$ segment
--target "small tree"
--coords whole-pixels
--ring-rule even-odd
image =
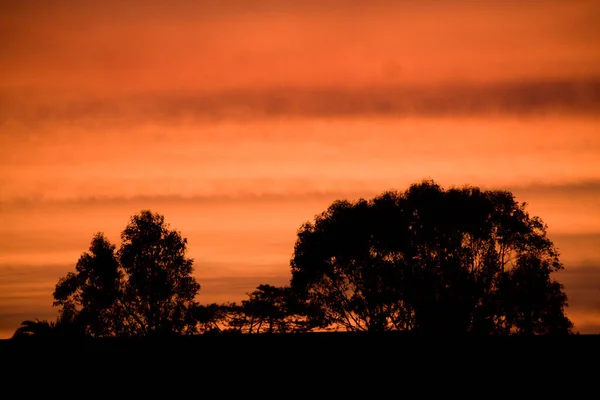
[[[81,256],[74,271],[59,280],[54,292],[54,305],[60,307],[59,320],[81,327],[87,335],[96,337],[107,336],[135,336],[194,333],[195,324],[191,311],[196,304],[194,299],[201,286],[193,278],[193,260],[186,257],[187,241],[179,232],[170,229],[163,216],[145,210],[133,216],[121,236],[122,242],[119,251],[100,233],[94,236],[89,251]]]
[[[193,278],[193,260],[186,257],[187,247],[187,239],[181,237],[179,232],[169,229],[162,215],[152,213],[146,210],[132,217],[130,222],[121,235],[122,241],[118,254],[123,270],[127,277],[123,289],[126,320],[133,334],[137,335],[175,333],[193,333],[195,325],[191,311],[196,305],[195,298],[201,286]]]
[[[26,320],[22,321],[21,326],[17,328],[13,335],[13,338],[33,337],[38,338],[45,338],[55,336],[56,326],[54,322],[49,322],[46,320],[40,320],[42,321],[36,319],[35,321],[31,320]]]
[[[193,309],[192,314],[197,326],[197,331],[202,334],[211,333],[221,333],[229,328],[230,321],[233,316],[233,309],[237,308],[236,304],[221,304],[213,303],[206,305],[198,305]]]
[[[307,331],[314,327],[314,318],[309,318],[310,313],[305,302],[299,300],[289,286],[277,287],[266,284],[261,284],[252,293],[247,293],[249,299],[241,301],[241,304],[233,303],[202,305],[195,307],[193,314],[200,333],[242,333],[246,334],[267,333],[283,333]],[[318,315],[318,309],[316,313],[311,314]]]
[[[54,306],[60,306],[59,322],[80,326],[88,335],[96,337],[111,336],[119,333],[122,328],[119,320],[115,317],[118,312],[118,302],[122,294],[122,274],[115,253],[115,247],[99,232],[93,238],[88,252],[82,255],[76,265],[75,272],[68,273],[66,277],[60,279],[53,294],[54,300]]]

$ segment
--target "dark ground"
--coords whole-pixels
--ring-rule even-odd
[[[19,397],[33,397],[36,390],[45,397],[54,398],[57,392],[61,397],[96,398],[173,398],[185,396],[204,397],[262,397],[282,399],[358,398],[364,400],[410,396],[429,397],[484,396],[493,400],[499,397],[584,397],[585,385],[596,381],[597,371],[596,366],[600,357],[600,335],[576,335],[565,337],[419,337],[399,333],[371,334],[327,332],[317,333],[270,335],[208,335],[158,339],[41,340],[32,338],[0,340],[0,360],[3,366],[2,385],[4,394],[13,389]]]
[[[491,349],[501,350],[510,353],[517,350],[522,353],[543,351],[564,346],[574,349],[584,345],[590,352],[597,351],[600,356],[600,335],[574,335],[566,337],[537,336],[533,337],[489,337],[467,336],[418,336],[398,332],[380,333],[326,332],[316,333],[242,335],[234,334],[203,335],[159,338],[51,339],[24,338],[0,340],[0,350],[3,354],[29,351],[59,353],[80,352],[106,353],[115,352],[124,354],[141,352],[151,354],[202,352],[206,354],[225,353],[239,357],[258,357],[262,354],[270,353],[278,357],[294,354],[302,357],[352,353],[360,355],[389,355],[414,352],[433,352],[437,353]]]

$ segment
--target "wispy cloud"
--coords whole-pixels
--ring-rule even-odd
[[[600,263],[593,266],[586,265],[579,267],[575,266],[560,272],[555,278],[564,285],[565,291],[567,293],[569,306],[567,310],[567,313],[573,321],[575,325],[575,330],[581,333],[591,333],[600,334]],[[598,251],[600,252],[600,243],[596,243]]]
[[[281,189],[263,184],[268,182],[255,182],[254,189],[246,191],[242,190],[233,192],[219,191],[198,195],[148,195],[75,197],[62,199],[50,198],[36,198],[18,197],[0,202],[3,209],[10,207],[12,211],[25,211],[41,207],[64,209],[72,207],[89,208],[152,204],[158,207],[162,205],[189,205],[201,207],[207,205],[239,205],[295,203],[317,200],[345,199],[352,200],[373,196],[388,190],[395,191],[405,191],[409,184],[420,182],[417,180],[383,187],[380,182],[377,188],[365,185],[361,180],[347,181],[344,190],[313,190],[309,180],[300,180],[289,182]],[[582,198],[593,199],[600,197],[600,180],[589,180],[569,182],[554,182],[497,184],[456,179],[452,182],[441,183],[447,187],[460,187],[474,185],[486,190],[508,190],[516,194],[517,200],[531,203],[528,199],[544,197],[550,199],[563,198],[567,193],[570,201],[575,203]],[[423,179],[432,179],[423,175]]]
[[[600,112],[600,77],[586,80],[499,82],[491,84],[476,84],[460,83],[440,85],[408,86],[368,86],[357,88],[332,87],[328,88],[288,88],[253,90],[236,90],[207,93],[152,92],[137,96],[126,97],[63,99],[58,96],[49,102],[36,104],[32,99],[19,101],[20,94],[0,93],[0,122],[18,121],[27,124],[68,123],[81,123],[124,126],[145,123],[170,123],[183,121],[256,120],[275,118],[329,118],[344,119],[427,117],[446,117],[519,116],[570,115],[597,116]]]
[[[170,196],[191,198],[214,197],[245,197],[277,195],[329,194],[382,191],[392,187],[401,188],[419,179],[434,178],[444,184],[470,183],[495,187],[508,185],[561,184],[600,179],[598,119],[590,118],[410,118],[403,120],[371,119],[348,121],[335,119],[323,120],[228,122],[209,124],[188,123],[159,126],[138,126],[126,129],[70,127],[59,124],[23,135],[16,130],[0,137],[0,201],[31,199],[38,201],[95,198],[151,198],[159,200]]]

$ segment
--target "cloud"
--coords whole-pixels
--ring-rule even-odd
[[[333,84],[344,87],[393,82],[427,82],[460,79],[483,81],[522,77],[582,76],[600,72],[597,35],[598,5],[592,2],[523,2],[518,4],[499,2],[424,2],[412,3],[339,1],[290,3],[285,1],[263,2],[252,1],[218,2],[179,1],[176,6],[150,0],[139,3],[107,1],[95,4],[43,3],[17,2],[0,12],[0,63],[3,67],[0,85],[16,87],[42,87],[53,90],[55,95],[69,92],[108,93],[181,88],[209,89],[251,87],[306,87]]]
[[[554,234],[550,232],[549,236],[558,249],[560,254],[561,261],[564,265],[567,272],[574,268],[600,268],[600,228],[594,233]]]
[[[36,103],[34,99],[20,99],[17,93],[0,92],[0,123],[13,121],[35,124],[54,122],[71,123],[110,124],[169,123],[180,121],[258,120],[273,118],[334,118],[338,119],[359,118],[446,117],[493,116],[532,116],[564,114],[569,115],[596,116],[600,111],[600,78],[591,78],[587,80],[571,80],[523,81],[482,84],[471,84],[366,86],[358,88],[333,87],[327,88],[285,88],[243,89],[213,92],[150,92],[130,96],[96,97],[92,96],[61,100],[60,95],[50,101],[44,100]]]
[[[578,332],[583,335],[583,334],[594,335],[599,335],[600,333],[600,323],[588,323],[580,325],[574,329],[577,333]]]
[[[193,205],[236,204],[242,203],[248,205],[262,203],[300,202],[306,200],[319,200],[337,198],[355,198],[364,194],[364,192],[350,189],[349,191],[333,190],[329,191],[303,190],[292,191],[288,190],[262,190],[258,189],[254,191],[237,191],[233,193],[215,193],[203,195],[192,195],[188,196],[174,195],[159,195],[153,196],[149,195],[92,197],[84,197],[64,199],[49,199],[30,197],[17,198],[1,202],[2,208],[10,206],[12,210],[24,210],[38,207],[42,204],[59,207],[80,206],[84,207],[117,206],[136,204],[154,204],[158,206],[165,204]]]
[[[564,285],[565,289],[569,296],[571,306],[575,308],[584,309],[587,311],[596,311],[600,313],[600,264],[590,266],[585,264],[582,266],[573,266],[557,273],[555,279]]]
[[[593,263],[584,260],[577,264],[567,266],[564,270],[554,274],[554,279],[563,284],[564,290],[568,297],[568,306],[565,311],[574,324],[574,330],[583,334],[596,333],[600,333],[600,296],[600,260]],[[600,257],[600,236],[597,235],[591,238],[596,251],[596,255]]]
[[[84,207],[115,206],[133,204],[188,204],[192,205],[231,204],[242,203],[247,204],[293,202],[302,202],[308,200],[348,199],[353,200],[363,197],[370,197],[387,190],[405,191],[410,183],[417,183],[419,180],[401,185],[391,185],[385,188],[375,189],[375,185],[371,186],[358,179],[354,181],[350,178],[347,182],[346,189],[339,188],[328,190],[316,190],[310,187],[315,183],[307,179],[287,180],[283,188],[272,185],[278,181],[258,180],[252,183],[252,190],[237,190],[230,192],[220,190],[194,195],[147,195],[117,196],[97,196],[68,198],[16,197],[0,202],[2,208],[10,207],[14,210],[24,210],[38,207],[43,204],[47,206],[66,207],[80,206]],[[494,185],[483,182],[472,182],[468,180],[462,182],[456,181],[452,184],[441,183],[446,188],[474,185],[486,190],[508,190],[514,193],[519,201],[524,201],[532,197],[562,197],[567,196],[575,199],[582,196],[595,198],[600,197],[600,180],[571,181],[550,183],[542,182],[538,183],[534,182],[504,185]],[[424,175],[422,179],[430,179]]]
[[[582,181],[570,182],[536,183],[522,184],[506,186],[511,190],[516,191],[524,195],[549,196],[555,196],[559,194],[567,195],[575,197],[581,195],[585,195],[600,196],[600,180],[580,180]]]
[[[167,119],[188,116],[222,119],[231,118],[267,118],[271,117],[346,118],[422,116],[426,117],[489,115],[531,115],[553,113],[596,115],[600,109],[600,78],[581,81],[512,82],[480,85],[458,83],[436,86],[368,86],[351,89],[341,88],[289,89],[224,92],[206,95],[156,96],[154,104],[149,105],[147,114]]]

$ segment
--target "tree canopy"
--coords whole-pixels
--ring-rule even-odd
[[[101,233],[95,235],[88,251],[81,256],[73,272],[60,279],[54,291],[54,305],[60,307],[59,321],[69,320],[75,325],[82,326],[86,334],[96,337],[109,336],[136,336],[193,333],[196,325],[190,312],[196,305],[195,298],[200,288],[193,275],[193,260],[186,257],[187,241],[179,232],[171,229],[162,215],[145,210],[133,216],[121,235],[121,245],[118,251]]]
[[[194,311],[194,316],[199,325],[199,330],[203,333],[218,332],[242,333],[249,334],[302,332],[311,330],[317,324],[311,323],[315,318],[305,302],[299,300],[289,286],[278,287],[267,284],[260,284],[252,293],[247,293],[248,299],[242,301],[241,304],[233,303],[202,305],[197,306]]]
[[[93,238],[88,251],[81,256],[75,267],[75,272],[70,272],[58,282],[53,293],[54,305],[60,307],[58,320],[65,323],[69,321],[79,326],[90,335],[97,336],[111,336],[121,332],[123,327],[115,316],[119,311],[119,302],[122,294],[123,274],[115,254],[115,247],[106,239],[102,233],[97,233]]]
[[[162,215],[146,210],[132,216],[122,233],[119,249],[100,232],[93,237],[89,249],[79,258],[74,271],[59,279],[53,294],[55,306],[60,307],[57,322],[25,320],[15,333],[14,337],[51,336],[131,337],[213,333],[282,333],[318,330],[340,330],[373,332],[398,331],[426,334],[469,334],[500,335],[571,334],[572,323],[566,316],[567,298],[562,285],[554,279],[554,273],[563,269],[557,249],[547,235],[547,227],[539,217],[529,215],[526,203],[517,202],[511,191],[485,190],[471,186],[443,188],[432,180],[414,184],[404,191],[386,191],[370,199],[339,200],[299,228],[291,262],[291,280],[288,286],[259,285],[240,303],[199,305],[196,300],[200,287],[193,276],[193,259],[187,257],[187,240],[169,226]]]
[[[389,191],[368,200],[336,201],[325,211],[299,229],[291,265],[293,290],[307,302],[322,311],[321,326],[336,326],[349,330],[379,331],[401,330],[425,333],[536,334],[545,333],[568,333],[573,325],[563,313],[568,301],[562,286],[551,277],[551,273],[563,269],[557,250],[547,235],[547,228],[540,218],[530,216],[526,210],[526,204],[517,202],[511,192],[495,190],[486,191],[470,186],[445,190],[432,180],[411,185],[405,192]]]

